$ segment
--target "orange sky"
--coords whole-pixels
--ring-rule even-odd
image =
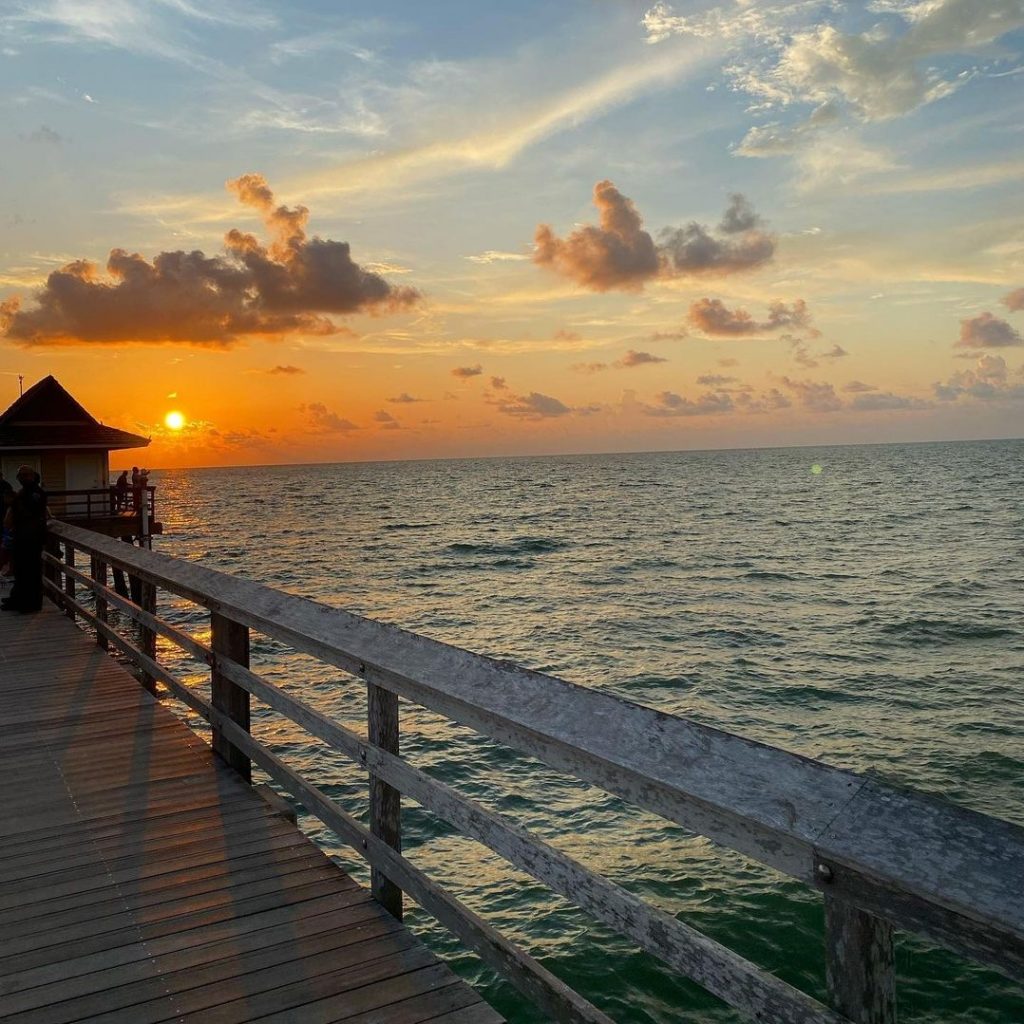
[[[1019,199],[1024,16],[935,4],[851,4],[829,11],[793,1],[763,9],[699,3],[525,11],[410,10],[356,22],[297,3],[288,22],[259,7],[204,20],[187,5],[110,7],[78,0],[6,20],[0,91],[8,123],[0,251],[0,405],[16,397],[18,373],[30,384],[51,372],[103,421],[154,438],[142,460],[155,467],[1014,436],[1024,433],[1024,228]],[[169,410],[185,415],[183,430],[164,426]]]

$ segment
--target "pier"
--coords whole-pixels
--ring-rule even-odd
[[[51,532],[61,554],[47,553],[47,591],[57,607],[0,623],[4,757],[13,808],[0,830],[4,935],[0,974],[0,1020],[166,1020],[313,1020],[489,1022],[501,1019],[411,937],[400,923],[406,898],[416,902],[536,1004],[545,1020],[610,1024],[597,994],[580,995],[402,854],[401,803],[408,797],[755,1021],[788,1024],[891,1024],[898,1019],[893,931],[910,932],[1020,982],[1024,975],[1024,828],[943,801],[464,650],[239,578],[57,522]],[[805,953],[820,960],[827,1002],[804,993],[533,835],[515,820],[484,807],[401,757],[400,699],[420,705],[797,880],[820,894],[826,910],[822,945]],[[260,676],[250,665],[250,630],[342,670],[367,695],[365,734],[334,720]],[[366,771],[369,828],[250,733],[250,703],[257,700]],[[254,768],[328,827],[371,866],[370,892],[362,890],[321,854],[251,784]],[[173,594],[209,612],[209,643],[159,617],[160,595]],[[211,674],[209,701],[157,657],[164,645],[175,645]],[[179,700],[211,724],[212,750],[164,707],[163,698]],[[147,599],[135,604],[106,584],[113,568],[137,580]],[[375,987],[395,999],[395,1015],[345,1002]],[[217,999],[222,1010],[197,1009],[169,985],[176,979]],[[90,1000],[76,1016],[55,1016],[44,1001]],[[116,928],[101,932],[88,906],[102,904]],[[143,687],[107,655],[110,648],[135,665]],[[347,980],[377,969],[393,974],[346,989]],[[179,906],[160,911],[161,896],[180,883]],[[302,903],[280,895],[307,886],[324,886]],[[120,1010],[130,986],[152,994]],[[134,1007],[159,1005],[164,1016],[134,1016]],[[187,938],[180,921],[190,922],[209,942]],[[466,1000],[434,1012],[428,1008],[444,998]],[[416,993],[399,987],[415,976],[425,987]],[[328,909],[310,917],[313,899]]]
[[[494,1024],[502,1019],[294,826],[283,800],[266,801],[128,673],[50,604],[39,616],[0,616],[0,767],[6,784],[0,843],[0,1020],[52,1024],[99,1019],[139,1024],[167,1021],[237,1022],[264,1021]]]

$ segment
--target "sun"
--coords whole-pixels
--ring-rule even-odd
[[[170,411],[165,415],[164,422],[167,428],[173,431],[180,431],[184,427],[186,422],[185,417],[180,411]]]

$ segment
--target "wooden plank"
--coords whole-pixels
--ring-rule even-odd
[[[106,912],[112,898],[117,900],[118,907],[127,905],[135,911],[166,903],[186,893],[205,894],[254,883],[269,878],[280,878],[293,871],[298,872],[323,867],[323,855],[298,848],[269,863],[261,852],[234,859],[226,872],[224,862],[205,865],[184,871],[148,877],[130,885],[124,884],[112,893],[111,889],[95,889],[48,901],[43,904],[28,903],[0,914],[0,926],[19,929],[25,922],[45,921],[58,915],[83,913],[95,908],[98,914]]]
[[[395,1002],[403,995],[416,994],[420,997],[450,986],[450,977],[437,965],[425,964],[410,951],[402,973],[387,975],[382,962],[372,962],[354,970],[327,972],[315,979],[314,994],[322,997],[314,1007],[330,999],[345,1009],[340,1012],[336,1009],[331,1019],[346,1020],[372,1009],[376,1020],[391,1024]],[[296,987],[289,986],[270,991],[252,1000],[249,1008],[257,1020],[287,1020],[297,1024],[319,1019],[317,1014],[310,1012],[310,1003],[301,1001],[309,994]],[[254,1017],[241,1015],[246,1007],[239,1003],[219,1007],[210,1016],[211,1024],[248,1024]]]
[[[102,904],[87,911],[53,916],[31,923],[37,927],[19,929],[18,937],[0,941],[0,964],[8,964],[10,958],[47,950],[46,958],[53,956],[52,948],[73,940],[68,937],[82,934],[94,937],[116,932],[123,928],[145,928],[148,934],[159,934],[160,927],[177,928],[185,918],[202,925],[234,916],[242,916],[279,905],[294,905],[307,899],[339,892],[334,873],[322,864],[316,868],[294,873],[274,873],[269,879],[240,886],[223,886],[206,893],[162,900],[150,908],[129,907],[123,902]],[[19,961],[20,970],[30,965],[27,961]]]
[[[480,997],[464,986],[440,983],[426,970],[405,974],[395,981],[392,991],[393,1001],[387,1004],[386,1024],[422,1024],[459,1009],[480,1005]],[[383,1015],[379,1006],[360,1012],[353,1010],[353,993],[349,991],[257,1018],[258,1024],[329,1024],[344,1020],[348,1024],[380,1024]]]
[[[116,544],[61,524],[55,530],[63,537],[88,540],[98,552],[182,596],[208,606],[317,658],[459,721],[588,782],[814,885],[817,856],[842,864],[848,872],[903,894],[893,905],[897,925],[920,932],[1018,977],[1024,958],[1024,887],[1014,884],[1024,864],[1024,830],[990,818],[979,844],[971,813],[947,803],[937,815],[918,807],[917,812],[929,827],[915,837],[915,850],[935,871],[925,876],[904,853],[902,826],[887,834],[877,828],[870,843],[855,841],[854,815],[846,813],[867,780],[850,772],[621,700],[616,697],[454,648],[372,620],[152,552],[118,551]]]
[[[252,970],[264,970],[329,949],[335,949],[372,938],[399,934],[397,923],[385,916],[365,892],[332,895],[293,906],[283,906],[245,917],[233,917],[187,931],[155,936],[89,951],[62,963],[59,959],[31,969],[12,973],[1,982],[6,1016],[47,1007],[52,1024],[58,1024],[63,1010],[53,1004],[67,1003],[63,1013],[69,1021],[122,1006],[135,1006],[173,991],[182,992],[212,979],[229,977]],[[403,932],[391,945],[401,948],[416,941]]]
[[[211,864],[224,864],[229,853],[224,844],[194,843],[180,849],[171,857],[158,861],[151,861],[144,857],[125,863],[114,864],[111,871],[97,875],[86,875],[68,878],[67,872],[58,872],[9,885],[5,883],[0,884],[0,910],[7,910],[30,903],[36,905],[58,898],[122,883],[130,884],[149,877],[178,873]],[[285,853],[294,847],[302,850],[305,839],[299,832],[289,836],[245,838],[231,844],[230,855],[243,856],[248,853],[259,853],[267,857]]]

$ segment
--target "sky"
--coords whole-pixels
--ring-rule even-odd
[[[0,407],[50,372],[103,421],[153,438],[144,460],[160,467],[1013,437],[1024,433],[1024,0],[789,0],[368,3],[162,0],[0,0]]]

